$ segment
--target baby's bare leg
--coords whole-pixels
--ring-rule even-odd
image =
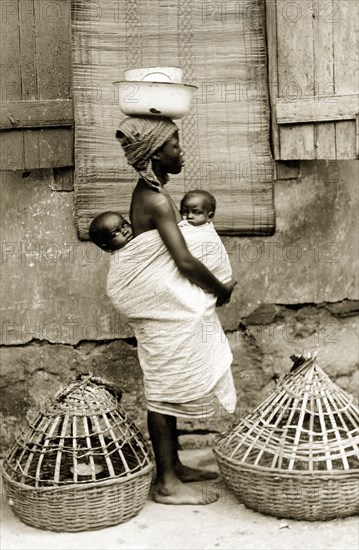
[[[155,455],[157,470],[157,476],[154,497],[155,501],[166,504],[210,504],[219,498],[217,493],[190,487],[182,482],[176,470],[176,463],[178,468],[178,464],[177,446],[176,423],[174,417],[157,413],[152,411],[148,411],[148,427]]]

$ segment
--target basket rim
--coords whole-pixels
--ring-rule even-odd
[[[296,470],[275,469],[263,466],[237,462],[232,459],[225,456],[216,449],[214,447],[213,451],[219,458],[239,469],[254,471],[260,473],[273,475],[273,477],[288,477],[311,478],[321,478],[346,477],[348,478],[357,475],[359,479],[359,469],[325,471],[321,470],[310,471]]]
[[[35,487],[13,480],[6,471],[2,470],[2,476],[4,481],[15,486],[24,492],[42,492],[57,491],[55,492],[74,490],[83,490],[96,487],[96,488],[100,488],[131,481],[139,477],[144,476],[152,472],[155,464],[147,464],[146,466],[136,473],[125,476],[120,476],[113,478],[102,480],[80,483],[82,484],[75,483],[52,486]]]

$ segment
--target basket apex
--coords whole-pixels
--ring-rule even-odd
[[[312,353],[307,351],[304,355],[296,355],[294,354],[289,357],[294,362],[289,372],[302,372],[308,369],[313,366],[317,358],[318,352],[316,351]]]
[[[121,401],[123,392],[122,389],[115,384],[103,378],[94,376],[92,372],[80,372],[70,384],[65,387],[60,389],[55,395],[54,402],[61,403],[79,390],[84,391],[94,385],[105,390],[109,393],[119,402]]]

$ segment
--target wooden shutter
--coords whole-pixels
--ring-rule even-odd
[[[71,21],[70,0],[1,0],[0,39],[1,56],[0,63],[1,85],[0,136],[0,170],[22,170],[27,169],[65,167],[73,165],[73,106],[71,84],[72,61],[71,56]]]
[[[358,93],[358,45],[357,41],[358,29],[358,3],[353,0],[266,0],[266,9],[270,90],[272,121],[272,139],[274,158],[282,160],[309,159],[350,159],[359,157],[358,126],[359,98]]]

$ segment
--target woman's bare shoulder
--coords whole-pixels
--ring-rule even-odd
[[[154,212],[159,212],[166,213],[164,212],[172,213],[172,207],[170,199],[168,195],[164,193],[155,191],[148,189],[149,190],[144,190],[140,192],[141,197],[140,197],[142,205]]]

